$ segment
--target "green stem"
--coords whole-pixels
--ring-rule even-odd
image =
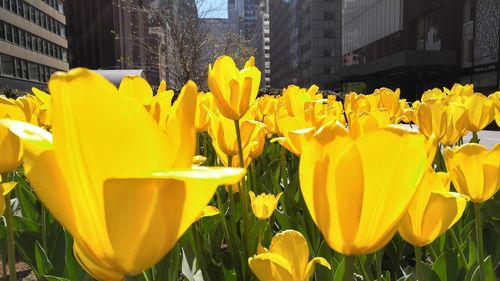
[[[460,243],[452,227],[449,232],[452,238],[452,239],[456,246],[459,253],[459,257],[462,264],[466,269],[467,272],[469,270],[469,266],[466,259]]]
[[[483,241],[482,224],[481,213],[480,204],[478,203],[474,203],[475,221],[477,244],[478,266],[479,264],[480,277],[482,281],[486,281],[486,275],[484,269],[483,263],[484,259],[484,250]]]
[[[235,264],[236,274],[239,281],[243,280],[243,276],[242,271],[238,262],[238,254],[234,252],[237,250],[233,244],[232,241],[227,224],[225,215],[224,206],[220,197],[219,192],[216,192],[216,196],[218,207],[220,211],[221,225],[222,223],[223,232],[231,258]]]
[[[376,252],[376,270],[377,276],[376,280],[382,280],[382,263],[384,252],[384,248],[382,248],[382,249]]]
[[[416,273],[416,279],[422,281],[422,263],[421,258],[422,260],[422,255],[421,248],[417,246],[415,246],[415,255]]]
[[[248,237],[250,234],[249,226],[248,207],[248,194],[244,178],[241,182],[241,188],[239,192],[241,204],[242,204],[242,209],[243,227],[244,231],[243,232],[242,237],[244,248],[245,259],[249,257],[245,254],[248,252],[248,241],[249,241]],[[239,120],[234,120],[235,128],[236,132],[238,149],[239,157],[239,163],[241,168],[245,168],[244,163],[242,143],[239,122]]]
[[[344,260],[345,266],[344,277],[344,281],[354,281],[354,266],[355,256],[345,256]]]
[[[41,208],[41,224],[42,246],[45,251],[48,252],[47,243],[47,212],[46,208],[42,205]]]
[[[4,214],[6,219],[7,233],[7,250],[8,254],[9,272],[10,281],[17,281],[17,274],[15,264],[15,245],[13,227],[13,216],[11,207],[10,202],[10,193],[4,196],[5,202],[5,210]]]

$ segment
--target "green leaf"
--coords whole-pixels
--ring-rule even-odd
[[[449,250],[440,255],[433,265],[432,270],[437,274],[441,281],[450,281],[461,280],[463,275],[464,271],[461,265],[458,260],[458,253],[454,250]]]
[[[66,278],[54,276],[50,275],[44,275],[43,277],[48,281],[69,281],[71,280]]]
[[[343,259],[339,264],[337,270],[336,268],[335,273],[333,281],[342,281],[344,280],[345,270],[345,259]]]
[[[36,222],[30,219],[24,217],[18,216],[13,216],[14,227],[14,231],[19,232],[37,232],[37,233],[41,231],[41,225]]]
[[[52,272],[53,268],[53,267],[46,253],[38,241],[36,241],[35,248],[35,255],[36,267],[39,274],[42,275],[50,274]]]

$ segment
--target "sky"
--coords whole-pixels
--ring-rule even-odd
[[[210,11],[203,17],[212,18],[227,18],[227,0],[202,0],[200,1],[196,1],[201,3],[202,5],[199,4],[198,9],[200,12],[203,11]]]

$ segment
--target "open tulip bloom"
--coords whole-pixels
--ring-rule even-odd
[[[372,130],[359,137],[353,135],[339,123],[330,123],[319,129],[310,141],[301,158],[299,171],[302,193],[311,216],[331,248],[347,256],[356,256],[371,253],[381,248],[390,241],[408,208],[426,169],[430,166],[435,150],[435,142],[433,138],[427,139],[424,135],[399,127],[389,127]]]
[[[195,114],[197,87],[193,82],[188,82],[182,91],[167,120],[166,131],[162,131],[143,105],[125,95],[120,95],[115,87],[102,77],[86,69],[75,69],[65,73],[54,74],[49,82],[52,104],[52,134],[38,127],[23,122],[3,119],[0,124],[15,133],[22,141],[24,149],[24,166],[26,175],[40,199],[50,211],[74,237],[74,252],[81,265],[96,278],[102,280],[122,280],[125,275],[135,275],[157,263],[171,248],[192,223],[197,220],[219,185],[237,183],[242,177],[245,170],[234,168],[192,168],[195,140]]]

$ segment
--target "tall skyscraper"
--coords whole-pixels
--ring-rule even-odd
[[[270,52],[270,32],[269,9],[269,0],[260,0],[258,13],[253,33],[252,40],[252,44],[255,50],[255,55],[256,65],[260,70],[262,74],[261,83],[261,87],[270,87],[270,81],[271,77],[270,75],[271,71]]]
[[[67,52],[68,45],[66,38],[66,18],[64,14],[64,0],[39,0],[35,1],[13,0],[0,0],[0,89],[7,87],[13,89],[28,91],[34,86],[44,88],[51,74],[59,70],[68,71]]]
[[[338,89],[340,85],[338,73],[341,63],[341,0],[322,0],[318,1],[298,0],[278,0],[271,4],[270,14],[271,76],[271,86],[280,87],[293,83],[305,87],[315,84],[324,89]],[[278,70],[274,72],[273,61],[277,61]],[[288,14],[289,16],[284,19],[282,18]],[[273,50],[274,47],[281,51]]]

